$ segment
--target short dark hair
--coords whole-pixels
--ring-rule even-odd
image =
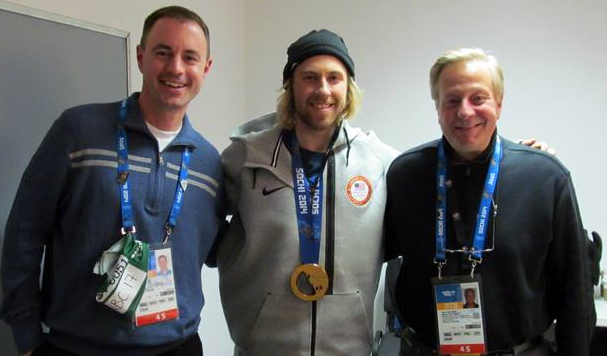
[[[199,15],[189,9],[179,6],[168,6],[156,10],[145,19],[140,42],[140,46],[144,49],[146,39],[155,23],[162,18],[170,18],[182,21],[192,21],[197,23],[203,31],[207,42],[207,60],[210,55],[210,37],[209,28]]]
[[[475,295],[476,293],[475,289],[471,288],[467,288],[466,290],[465,288],[464,294],[467,295],[468,293],[469,292],[473,292],[471,293]]]

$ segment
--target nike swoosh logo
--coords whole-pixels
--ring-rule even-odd
[[[280,187],[269,190],[265,187],[262,190],[262,194],[265,196],[269,195],[279,190],[287,187],[286,185],[284,186],[280,186]]]

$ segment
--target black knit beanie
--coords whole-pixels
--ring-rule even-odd
[[[283,71],[283,82],[290,78],[296,66],[312,56],[321,55],[332,55],[341,61],[347,69],[350,76],[354,78],[354,63],[349,55],[348,50],[342,38],[336,34],[325,29],[315,30],[301,37],[296,41],[290,45],[287,51],[288,59]]]

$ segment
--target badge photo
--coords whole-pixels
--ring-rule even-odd
[[[346,192],[349,199],[351,203],[357,206],[362,206],[366,204],[371,199],[373,190],[370,181],[366,177],[362,176],[355,176],[349,180],[346,188]]]

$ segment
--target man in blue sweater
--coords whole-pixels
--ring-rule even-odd
[[[172,6],[157,10],[146,18],[137,55],[138,66],[143,75],[142,90],[121,102],[80,106],[66,110],[50,129],[25,171],[7,223],[2,260],[2,288],[4,292],[0,315],[11,327],[19,353],[44,355],[55,354],[117,355],[126,354],[201,355],[202,347],[197,332],[203,301],[200,272],[215,238],[221,214],[221,164],[217,150],[192,127],[186,113],[189,102],[197,95],[211,66],[208,28],[198,15],[182,7]],[[145,283],[146,276],[152,283],[156,275],[156,256],[164,255],[172,272],[171,284]],[[40,266],[44,254],[43,282],[39,286]],[[42,322],[51,330],[43,334]]]

